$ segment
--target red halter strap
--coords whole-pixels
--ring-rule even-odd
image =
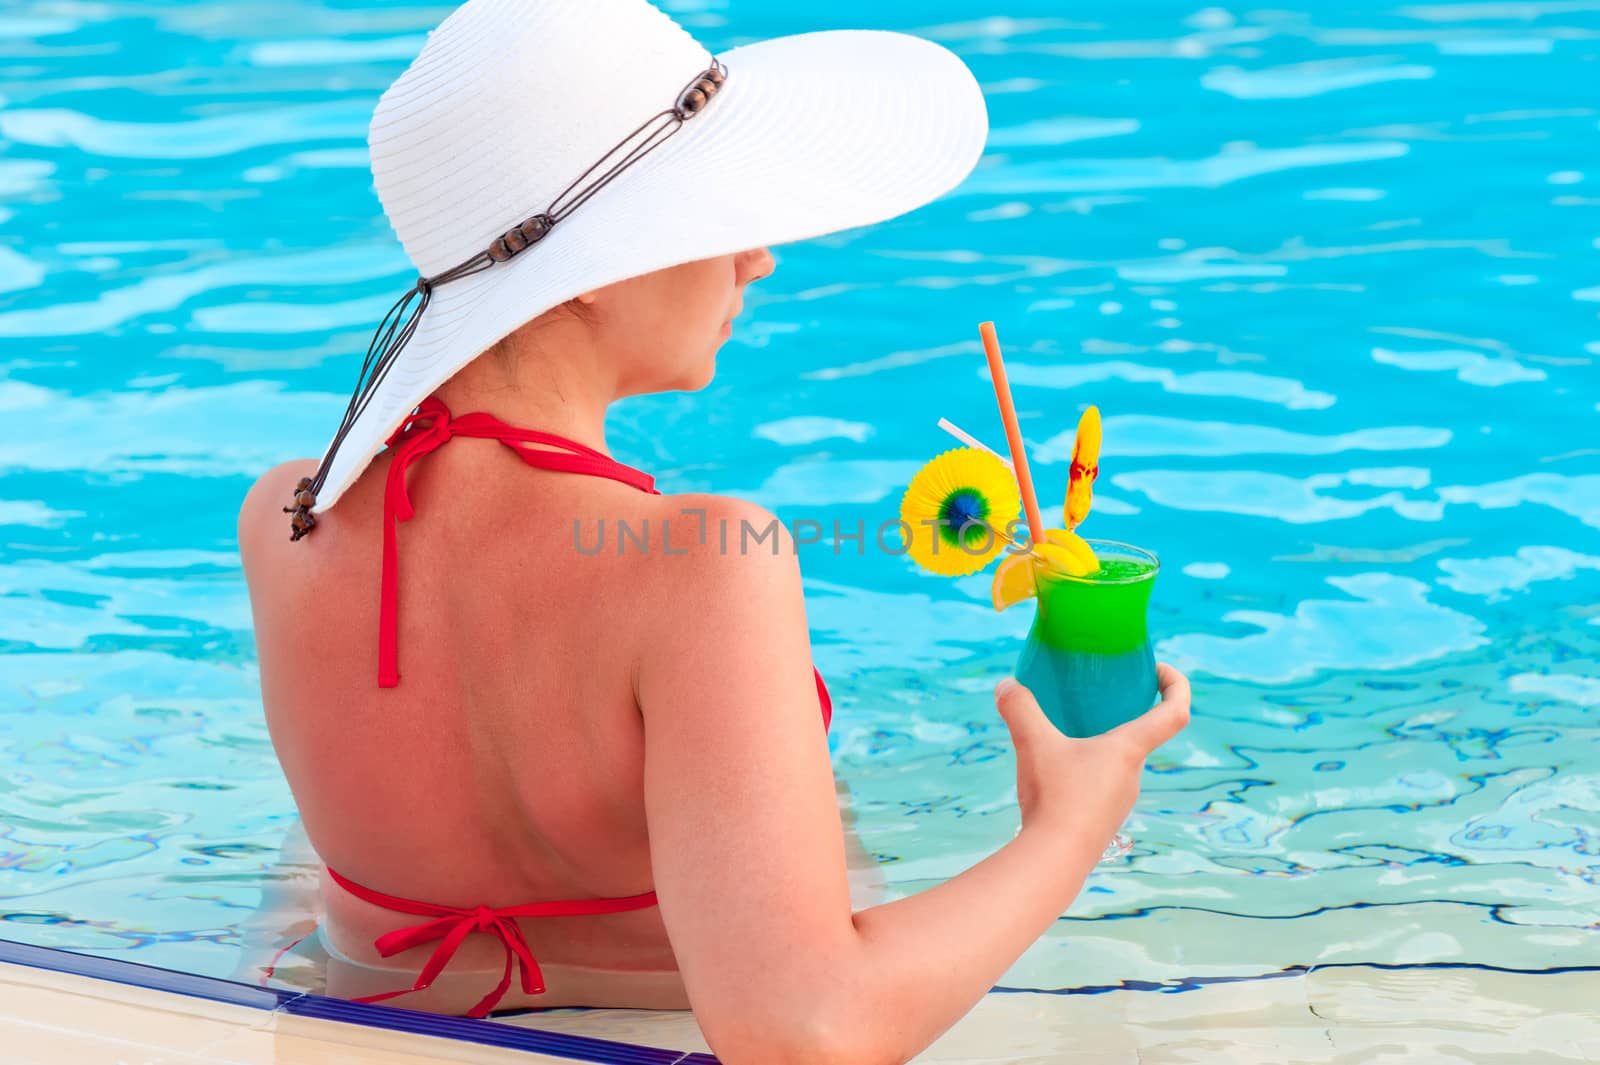
[[[382,582],[381,587],[378,686],[392,688],[399,683],[397,640],[398,588],[397,523],[409,521],[416,514],[406,484],[406,473],[414,461],[446,444],[455,435],[500,440],[529,466],[605,477],[625,483],[651,494],[659,494],[650,475],[620,463],[582,444],[551,433],[513,427],[484,412],[473,412],[453,420],[445,403],[430,395],[419,408],[386,442],[395,450],[388,473],[384,497]],[[559,451],[521,447],[519,443],[533,443],[567,449]]]
[[[522,991],[528,994],[541,994],[545,989],[542,973],[514,918],[597,915],[642,909],[658,904],[654,891],[628,897],[536,903],[498,908],[485,907],[459,908],[417,902],[379,893],[347,879],[329,867],[328,872],[335,882],[358,898],[393,911],[436,918],[432,921],[386,933],[374,942],[380,954],[386,958],[432,941],[440,942],[410,988],[354,999],[367,1004],[427,989],[447,965],[465,938],[476,931],[497,937],[505,949],[505,965],[501,981],[467,1013],[476,1019],[486,1016],[510,989],[513,965],[518,967]]]

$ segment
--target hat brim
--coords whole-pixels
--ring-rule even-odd
[[[925,205],[957,186],[975,167],[986,141],[989,123],[981,89],[964,63],[947,49],[923,38],[885,31],[826,31],[773,39],[733,49],[719,57],[729,70],[727,83],[705,110],[562,222],[540,244],[510,261],[436,289],[427,312],[342,442],[318,495],[317,511],[332,507],[422,399],[503,337],[544,312],[584,292],[673,265],[816,237],[884,221]]]

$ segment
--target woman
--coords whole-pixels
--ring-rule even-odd
[[[994,855],[935,890],[851,913],[844,843],[823,731],[832,707],[811,658],[794,544],[722,550],[716,529],[767,531],[775,519],[751,503],[704,494],[657,495],[650,477],[605,454],[606,407],[625,395],[705,386],[748,286],[774,268],[765,246],[883,220],[937,198],[975,166],[987,129],[981,92],[961,61],[935,44],[895,33],[818,33],[741,47],[716,59],[645,0],[471,0],[446,20],[379,104],[370,136],[376,188],[421,278],[381,327],[355,396],[322,461],[291,462],[264,475],[242,505],[239,527],[271,734],[324,872],[331,993],[456,1014],[531,1006],[692,1007],[710,1044],[726,1063],[906,1061],[961,1016],[1069,904],[1136,797],[1143,758],[1187,720],[1187,682],[1165,670],[1162,706],[1120,730],[1086,742],[1061,737],[1019,686],[996,689],[1017,749],[1022,831]],[[618,525],[655,532],[619,551]]]

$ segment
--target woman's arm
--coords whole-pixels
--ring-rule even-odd
[[[1187,720],[1187,685],[1148,717],[1093,740],[1069,740],[1051,727],[1024,688],[1009,691],[1000,704],[1018,748],[1023,830],[996,853],[936,889],[851,914],[841,827],[815,691],[797,560],[789,536],[739,550],[740,520],[764,530],[772,515],[750,504],[707,497],[709,522],[729,521],[729,549],[722,553],[716,533],[685,557],[660,559],[661,579],[642,607],[659,620],[641,654],[637,682],[646,735],[645,791],[654,875],[662,912],[697,1018],[711,1046],[727,1065],[874,1065],[907,1061],[967,1012],[1069,905],[1133,802],[1144,755]]]

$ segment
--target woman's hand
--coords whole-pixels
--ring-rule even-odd
[[[1139,793],[1141,772],[1147,756],[1186,726],[1190,715],[1190,687],[1186,676],[1164,663],[1158,667],[1161,702],[1141,716],[1101,735],[1082,739],[1065,736],[1048,720],[1030,690],[1008,677],[996,686],[997,706],[1010,731],[1016,751],[1018,799],[1024,828],[1034,824],[1072,826],[1078,831],[1093,830],[1094,836],[1110,839],[1131,811]]]

